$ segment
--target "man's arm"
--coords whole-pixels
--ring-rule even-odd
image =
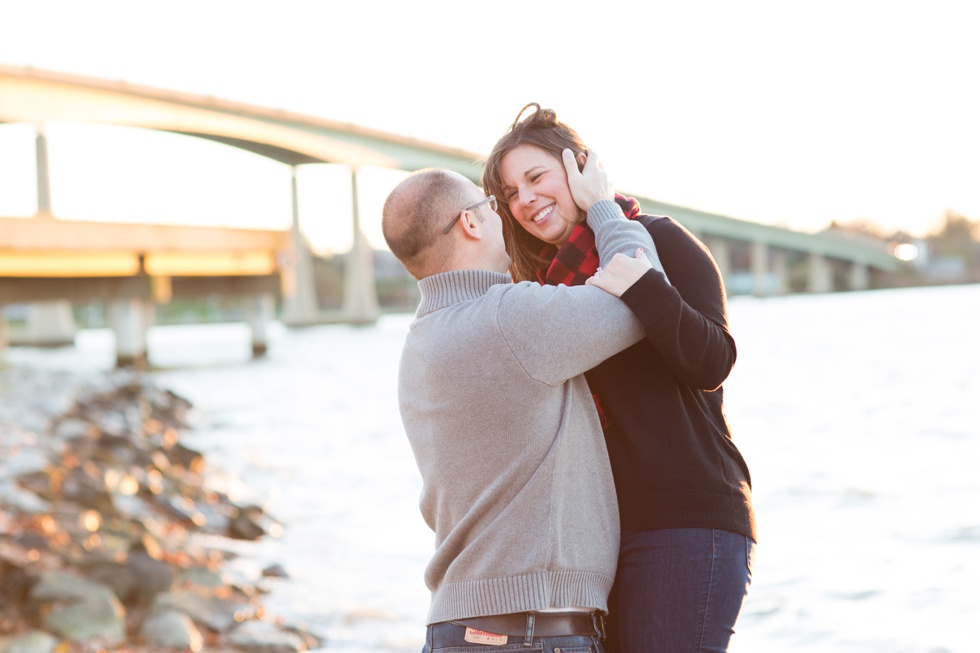
[[[542,285],[531,282],[522,282],[503,288],[497,312],[498,329],[512,354],[530,378],[549,385],[557,385],[594,367],[604,360],[643,339],[646,334],[640,321],[623,301],[599,289],[588,286]]]
[[[498,324],[510,348],[530,377],[545,383],[555,385],[584,372],[642,339],[644,334],[640,322],[626,304],[610,294],[588,286],[545,286],[524,282],[511,287],[501,300]],[[595,154],[591,152],[580,174],[569,149],[563,158],[576,202],[590,203],[586,219],[596,235],[597,247],[602,265],[618,253],[632,255],[639,249],[656,252],[650,233],[640,222],[627,219],[613,199],[614,194]],[[641,278],[637,290],[643,292],[657,283],[655,279]]]
[[[586,280],[585,284],[595,286],[619,298],[649,270],[653,268],[643,249],[638,249],[632,258],[622,254],[616,253],[606,268],[600,267],[594,275]]]

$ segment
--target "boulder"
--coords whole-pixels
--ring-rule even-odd
[[[168,609],[149,614],[143,623],[140,634],[148,645],[197,652],[202,650],[204,642],[203,636],[190,617],[183,613]]]
[[[125,610],[115,595],[109,588],[60,571],[47,571],[42,573],[30,593],[31,600],[44,607],[40,611],[44,627],[66,639],[78,642],[97,640],[109,645],[119,644],[125,640]]]
[[[40,631],[31,631],[20,635],[11,640],[5,649],[5,653],[52,653],[58,644],[58,639],[47,633]]]

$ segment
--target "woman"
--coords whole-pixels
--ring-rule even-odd
[[[722,384],[736,360],[735,342],[728,331],[726,300],[722,279],[707,249],[672,218],[641,215],[636,199],[615,196],[627,217],[642,221],[652,236],[657,251],[649,254],[659,281],[634,311],[644,324],[648,338],[586,373],[601,415],[618,494],[622,535],[618,572],[610,601],[614,629],[607,649],[624,651],[726,651],[749,584],[756,533],[748,467],[734,444],[724,411]],[[554,112],[533,103],[526,106],[489,155],[483,175],[484,190],[500,199],[506,245],[514,263],[511,270],[514,281],[530,280],[554,284],[582,284],[595,273],[598,265],[593,236],[571,196],[561,160],[563,148],[581,155],[587,150],[575,131],[557,120]],[[533,106],[535,111],[522,120],[525,109]]]

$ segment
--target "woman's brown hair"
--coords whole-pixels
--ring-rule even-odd
[[[537,280],[537,270],[551,261],[551,256],[542,255],[542,250],[548,251],[544,242],[527,232],[514,218],[504,197],[504,185],[500,168],[504,156],[519,145],[533,145],[552,154],[561,162],[563,149],[570,148],[576,156],[587,151],[583,141],[574,130],[557,120],[555,112],[550,109],[542,109],[538,103],[530,103],[523,107],[507,132],[497,141],[486,160],[482,177],[483,192],[495,195],[500,199],[498,211],[502,218],[505,246],[512,260],[511,274],[514,281]],[[521,121],[521,117],[530,106],[536,110]]]

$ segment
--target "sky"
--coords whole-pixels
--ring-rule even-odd
[[[980,11],[967,1],[835,0],[804,2],[749,0],[742,2],[542,2],[502,0],[486,3],[435,0],[334,2],[330,0],[173,0],[164,4],[110,0],[0,0],[0,64],[66,72],[218,97],[355,124],[486,154],[528,101],[552,108],[597,152],[617,188],[670,203],[804,231],[817,231],[831,222],[864,221],[922,236],[936,227],[947,209],[980,220],[980,109],[976,92],[980,46],[976,33]],[[123,128],[49,125],[54,211],[62,217],[226,222],[246,226],[280,226],[290,219],[288,168],[217,144]],[[315,166],[301,172],[301,220],[321,248],[342,247],[345,200],[322,189],[348,183],[343,167]],[[32,201],[32,127],[0,125],[0,195],[0,214],[15,214]],[[363,180],[371,197],[360,200],[364,230],[379,247],[380,201],[401,175],[380,172]]]

